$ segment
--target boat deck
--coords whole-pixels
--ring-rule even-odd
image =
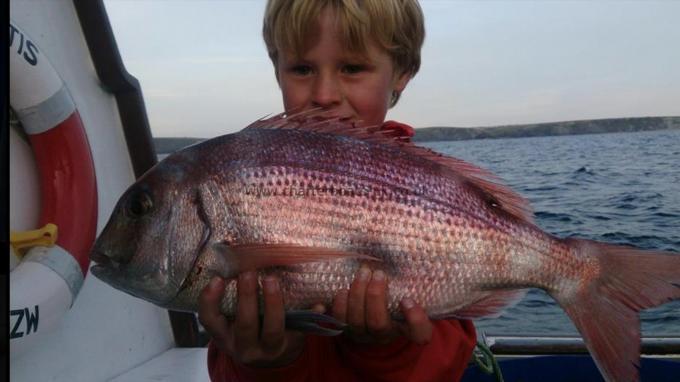
[[[111,379],[110,382],[155,382],[159,381],[170,382],[205,381],[210,381],[207,369],[207,348],[173,348],[164,352],[148,361],[117,376]]]

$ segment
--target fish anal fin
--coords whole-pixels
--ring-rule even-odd
[[[242,244],[230,245],[222,243],[216,243],[211,246],[217,252],[227,261],[231,270],[239,273],[248,270],[255,270],[275,266],[287,266],[305,263],[340,260],[343,259],[356,259],[368,261],[382,261],[372,256],[344,250],[319,247],[313,247],[290,244]]]
[[[323,336],[336,336],[343,333],[343,330],[347,328],[347,324],[332,317],[311,310],[305,311],[289,311],[285,313],[285,325],[287,330],[295,330],[311,334]]]
[[[476,301],[453,313],[454,317],[467,319],[488,318],[498,318],[502,312],[509,307],[514,305],[523,299],[527,292],[527,289],[520,289],[518,290],[501,290],[489,292],[487,295]]]

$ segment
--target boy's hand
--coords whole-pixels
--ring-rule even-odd
[[[424,310],[410,299],[406,299],[401,302],[401,309],[406,322],[400,322],[392,321],[387,310],[387,285],[388,281],[384,273],[380,270],[373,272],[366,266],[362,266],[350,287],[349,291],[345,290],[338,292],[334,301],[332,311],[335,318],[349,324],[349,337],[358,342],[367,342],[388,343],[398,336],[403,335],[410,340],[418,344],[426,344],[431,338],[433,326]]]
[[[256,367],[275,367],[287,365],[295,360],[304,349],[304,334],[285,330],[285,315],[282,296],[277,279],[273,277],[263,279],[264,311],[261,333],[257,297],[257,282],[254,272],[246,272],[239,277],[237,286],[238,290],[237,312],[235,320],[231,322],[220,312],[219,306],[224,294],[224,280],[216,278],[200,293],[198,318],[217,346],[228,353],[234,360],[246,365]],[[406,322],[393,322],[387,310],[387,279],[382,271],[371,272],[369,268],[364,266],[359,271],[349,290],[343,290],[338,293],[333,303],[333,316],[340,321],[347,322],[350,326],[349,337],[358,342],[388,343],[401,334],[415,343],[422,344],[429,342],[432,332],[432,324],[423,309],[411,300],[406,299],[400,304]],[[314,310],[323,308],[317,306]]]
[[[304,335],[296,332],[285,331],[285,317],[282,294],[278,281],[275,277],[268,276],[263,280],[264,314],[261,327],[258,307],[257,280],[254,272],[247,272],[240,275],[237,283],[238,293],[237,312],[234,322],[228,321],[218,308],[223,297],[225,285],[223,279],[215,278],[203,290],[200,295],[198,316],[201,323],[212,337],[217,346],[228,353],[234,360],[246,365],[256,367],[278,367],[292,363],[304,349]]]

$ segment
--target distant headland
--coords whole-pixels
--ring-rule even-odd
[[[470,128],[448,127],[437,127],[417,128],[414,141],[418,142],[429,141],[444,141],[482,139],[512,138],[550,136],[628,132],[680,129],[680,117],[672,116],[668,117],[646,117],[601,119],[555,122],[532,124],[497,126],[493,127],[474,127]]]
[[[443,141],[481,139],[510,138],[590,134],[660,130],[680,129],[680,117],[640,117],[636,118],[619,118],[588,120],[556,122],[533,124],[486,127],[461,128],[453,127],[437,127],[417,128],[414,141],[418,142],[429,141]],[[205,140],[201,138],[179,137],[161,137],[153,139],[157,154],[167,154],[194,143]]]

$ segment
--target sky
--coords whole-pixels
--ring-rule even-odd
[[[473,127],[603,118],[680,115],[680,21],[680,1],[424,1],[420,2],[425,18],[426,32],[421,69],[405,90],[397,106],[390,110],[387,117],[418,127],[442,126]],[[207,138],[238,131],[256,119],[283,111],[281,97],[260,32],[265,0],[104,0],[122,57],[128,71],[140,81],[153,134],[159,137],[182,136]]]

